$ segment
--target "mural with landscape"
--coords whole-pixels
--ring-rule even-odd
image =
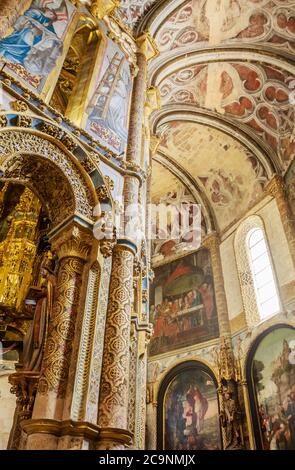
[[[155,268],[155,278],[151,288],[150,309],[150,318],[154,326],[154,333],[150,345],[150,354],[154,355],[195,344],[211,339],[218,336],[218,325],[210,257],[208,250],[200,249],[199,251],[165,265]]]
[[[4,63],[9,73],[15,74],[29,85],[41,91],[47,77],[56,65],[58,58],[62,55],[64,46],[63,41],[76,9],[69,0],[34,0],[29,8],[17,20],[12,29],[7,31],[5,36],[0,39],[0,62]]]
[[[175,376],[168,386],[165,394],[163,416],[163,442],[165,450],[214,450],[221,449],[221,445],[219,419],[219,414],[216,387],[210,375],[203,370],[197,367],[192,367]]]
[[[264,450],[295,450],[295,330],[288,328],[279,328],[274,330],[262,339],[256,351],[252,364],[252,374],[257,402],[262,442],[262,446]]]

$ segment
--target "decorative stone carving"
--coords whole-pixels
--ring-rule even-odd
[[[34,403],[36,394],[39,377],[39,374],[34,372],[25,372],[21,371],[13,374],[9,376],[9,383],[12,385],[11,389],[11,393],[15,394],[17,398],[13,425],[10,434],[8,446],[8,449],[13,450],[19,449],[21,437],[21,422],[31,418]]]
[[[72,212],[72,204],[70,209],[62,198],[60,192],[63,192],[63,186],[70,185],[71,191],[67,191],[67,200],[73,194],[76,211],[92,220],[92,209],[94,202],[86,183],[79,171],[61,149],[52,143],[30,132],[24,132],[8,130],[0,133],[0,148],[2,161],[1,168],[7,178],[11,177],[26,181],[33,171],[37,192],[43,189],[44,196],[43,201],[49,205],[52,198],[52,191],[59,194],[55,201],[57,205],[57,210],[53,210],[56,223],[58,223],[66,218]],[[56,179],[62,179],[63,183],[52,182],[50,191],[51,197],[46,196],[48,189],[44,183],[43,178],[46,178],[46,171],[41,159],[49,161],[58,168],[53,171]],[[58,197],[63,210],[61,214],[58,202]],[[30,157],[29,154],[40,155],[40,157]],[[25,152],[26,156],[19,157],[21,152]],[[50,184],[50,178],[47,183]]]
[[[99,186],[96,190],[97,195],[100,202],[104,202],[108,200],[110,198],[108,189],[106,185]]]
[[[10,104],[13,110],[19,112],[25,112],[29,110],[27,103],[21,100],[18,100],[10,102]]]
[[[112,192],[110,191],[114,190],[115,186],[114,182],[109,176],[105,176],[105,183],[109,192]]]
[[[100,19],[105,18],[103,17],[111,13],[114,9],[120,5],[120,0],[92,0],[90,10],[92,15],[97,18]]]
[[[0,127],[6,127],[7,125],[7,117],[4,115],[0,115]]]
[[[25,127],[30,128],[32,125],[32,118],[30,116],[18,115],[16,120],[17,122],[17,126],[21,127]]]
[[[52,247],[57,252],[60,262],[56,289],[55,302],[53,307],[53,311],[44,358],[41,376],[38,389],[38,394],[45,395],[49,392],[54,392],[58,398],[65,398],[69,370],[74,339],[76,328],[76,321],[78,314],[80,294],[82,283],[82,275],[85,262],[89,254],[90,250],[91,237],[76,226],[72,227],[56,240],[52,239]]]

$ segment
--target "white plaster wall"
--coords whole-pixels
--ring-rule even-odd
[[[287,241],[281,220],[279,211],[275,200],[272,200],[256,213],[263,219],[271,253],[279,284],[281,286],[290,282],[294,279],[295,274]]]
[[[16,403],[16,396],[10,393],[11,384],[8,383],[8,376],[14,371],[10,370],[8,371],[0,371],[0,450],[4,450],[8,448],[7,447],[9,436],[10,431],[13,423],[13,419]]]
[[[234,248],[234,238],[235,232],[226,239],[221,243],[220,247],[220,251],[224,281],[227,303],[229,316],[230,320],[240,314],[243,310],[243,306],[241,293],[236,263]]]

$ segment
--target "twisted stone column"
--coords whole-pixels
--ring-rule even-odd
[[[275,175],[272,179],[266,186],[266,190],[268,194],[275,198],[280,215],[282,223],[284,229],[288,244],[294,267],[295,267],[295,229],[294,225],[292,221],[292,216],[290,208],[285,189],[284,183],[282,179],[279,175]]]
[[[84,265],[89,254],[90,248],[89,241],[86,235],[75,226],[52,241],[53,249],[57,251],[60,265],[58,273],[56,291],[42,366],[40,379],[31,422],[25,425],[29,434],[27,444],[27,449],[55,449],[58,444],[57,432],[51,433],[50,428],[43,420],[50,420],[56,423],[62,419],[65,398],[67,390],[71,392],[71,387],[68,382],[70,365],[77,352],[72,349],[76,332],[77,319],[80,305],[80,298]]]
[[[226,296],[225,292],[224,283],[220,253],[220,242],[217,233],[212,233],[204,240],[203,245],[205,247],[210,251],[212,268],[214,282],[216,302],[217,311],[219,326],[220,336],[230,336],[230,325],[227,306]]]

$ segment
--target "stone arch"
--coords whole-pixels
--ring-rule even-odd
[[[67,151],[62,149],[54,142],[49,140],[48,137],[39,132],[20,129],[6,129],[0,131],[0,167],[3,179],[21,182],[30,186],[43,203],[47,207],[52,218],[52,225],[57,226],[62,222],[76,215],[85,219],[91,224],[93,220],[93,209],[99,202],[92,181],[83,168],[77,164]]]

